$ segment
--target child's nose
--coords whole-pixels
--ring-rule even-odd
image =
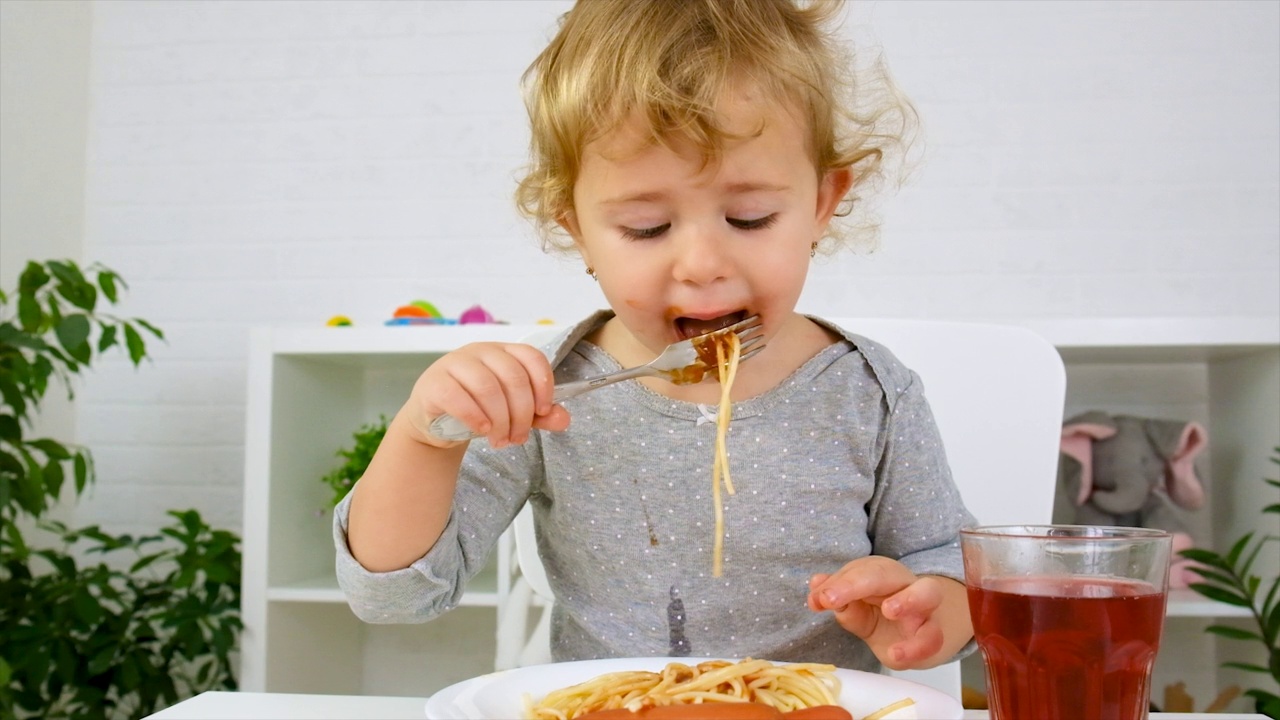
[[[731,259],[726,251],[724,234],[713,228],[697,227],[689,228],[673,243],[675,254],[673,261],[673,276],[676,281],[698,284],[707,284],[728,276],[731,271]]]

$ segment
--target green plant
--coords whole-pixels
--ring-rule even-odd
[[[1238,539],[1225,555],[1206,549],[1194,548],[1181,551],[1180,555],[1201,564],[1195,570],[1205,581],[1190,584],[1190,588],[1206,598],[1249,609],[1257,631],[1226,625],[1210,625],[1205,631],[1233,640],[1261,642],[1266,650],[1267,666],[1238,662],[1225,662],[1222,666],[1270,676],[1276,683],[1280,683],[1280,577],[1273,577],[1264,595],[1260,595],[1265,579],[1253,573],[1253,566],[1260,552],[1267,543],[1280,540],[1280,536],[1269,534],[1258,536],[1252,530]],[[1245,695],[1254,698],[1256,711],[1280,720],[1280,697],[1269,691],[1255,688],[1245,691]],[[1280,514],[1280,503],[1272,503],[1261,509],[1264,514]],[[1273,449],[1272,462],[1280,466],[1280,446]],[[1280,489],[1280,479],[1263,479],[1267,484]]]
[[[379,421],[364,425],[353,433],[354,445],[349,449],[340,449],[334,454],[345,459],[343,464],[335,468],[322,478],[322,482],[330,486],[334,493],[330,502],[330,507],[335,506],[348,494],[356,482],[364,473],[387,431],[388,419],[382,415]]]
[[[230,532],[211,529],[194,510],[170,513],[176,521],[150,536],[110,535],[96,526],[74,529],[48,518],[71,477],[76,498],[95,480],[90,449],[50,439],[26,436],[54,379],[73,397],[72,380],[104,353],[123,348],[134,367],[148,357],[144,333],[163,340],[163,332],[142,319],[122,319],[99,310],[100,298],[114,306],[125,283],[111,270],[95,264],[84,272],[71,260],[27,264],[13,294],[0,293],[0,553],[0,718],[89,718],[140,717],[192,693],[215,688],[236,688],[230,660],[241,625],[239,617],[240,561],[239,539]],[[18,521],[24,520],[53,539],[29,544]]]

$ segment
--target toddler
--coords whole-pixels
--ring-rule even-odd
[[[391,423],[371,465],[334,516],[339,581],[357,615],[372,623],[421,622],[453,608],[521,506],[532,503],[542,559],[553,591],[552,654],[557,661],[625,656],[757,657],[780,661],[824,662],[858,670],[924,668],[954,659],[972,638],[957,533],[974,520],[958,496],[919,378],[882,346],[795,308],[813,256],[847,241],[831,225],[882,173],[881,162],[909,123],[911,109],[882,83],[880,92],[847,99],[847,64],[835,39],[839,5],[781,0],[579,0],[525,77],[532,132],[531,167],[518,188],[518,205],[536,222],[549,246],[579,255],[609,304],[545,346],[479,342],[449,353],[426,368]],[[734,495],[723,494],[723,573],[713,573],[712,471],[721,387],[714,379],[682,386],[654,377],[615,384],[556,405],[553,385],[652,361],[667,345],[753,316],[761,317],[766,346],[737,369],[727,443]],[[451,442],[431,434],[431,421],[447,412],[483,439]]]

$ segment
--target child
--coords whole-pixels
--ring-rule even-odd
[[[955,490],[919,378],[882,347],[794,309],[812,259],[842,204],[876,177],[887,136],[877,123],[905,106],[863,107],[863,121],[841,114],[838,76],[843,67],[828,28],[840,8],[825,4],[798,8],[789,0],[580,0],[527,74],[533,163],[518,192],[521,207],[537,221],[547,239],[579,254],[610,304],[541,350],[524,344],[478,343],[453,351],[427,367],[393,421],[367,472],[335,514],[338,577],[354,611],[368,622],[424,622],[452,608],[526,500],[534,507],[541,555],[553,590],[552,653],[556,661],[621,656],[717,656],[831,663],[853,669],[929,667],[953,659],[971,639],[957,531],[974,522]],[[721,386],[713,380],[682,386],[655,377],[611,385],[556,406],[553,385],[649,362],[669,344],[750,316],[762,317],[767,346],[737,369],[728,445],[734,495],[724,495],[723,575],[713,574],[712,466]],[[486,440],[450,442],[430,433],[431,420],[447,412]]]

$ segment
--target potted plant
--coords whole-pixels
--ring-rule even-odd
[[[330,502],[330,507],[335,506],[348,494],[354,485],[364,473],[387,431],[388,419],[382,415],[378,421],[364,425],[353,433],[354,445],[350,448],[339,449],[335,454],[345,459],[343,463],[332,470],[323,477],[322,481],[332,489],[333,493]]]
[[[1224,662],[1222,666],[1268,676],[1280,686],[1280,577],[1274,576],[1268,581],[1256,573],[1254,565],[1262,548],[1268,543],[1280,540],[1280,536],[1268,534],[1259,536],[1252,531],[1240,537],[1224,556],[1209,549],[1195,548],[1181,551],[1180,555],[1201,564],[1195,570],[1204,581],[1190,584],[1190,588],[1206,598],[1249,609],[1255,630],[1228,625],[1214,624],[1206,628],[1206,632],[1233,640],[1262,643],[1267,666],[1236,661]],[[1280,720],[1280,698],[1272,691],[1255,688],[1244,691],[1245,695],[1254,698],[1256,712]],[[1262,513],[1280,515],[1280,501],[1263,506]],[[1272,462],[1280,466],[1280,446],[1273,449]],[[1267,484],[1280,489],[1280,479],[1263,479]]]
[[[83,271],[72,261],[29,262],[12,294],[0,293],[0,553],[0,718],[97,718],[140,717],[204,689],[235,689],[231,660],[239,632],[240,560],[239,537],[227,531],[210,528],[195,510],[172,511],[173,522],[152,536],[111,535],[96,526],[71,528],[48,517],[69,484],[77,498],[95,479],[90,449],[29,434],[48,390],[59,383],[72,395],[72,380],[104,353],[123,350],[135,366],[148,357],[145,336],[162,339],[163,333],[145,320],[120,318],[102,311],[101,305],[116,305],[123,280],[110,269],[95,265]],[[29,542],[19,522],[46,534],[39,542]]]

